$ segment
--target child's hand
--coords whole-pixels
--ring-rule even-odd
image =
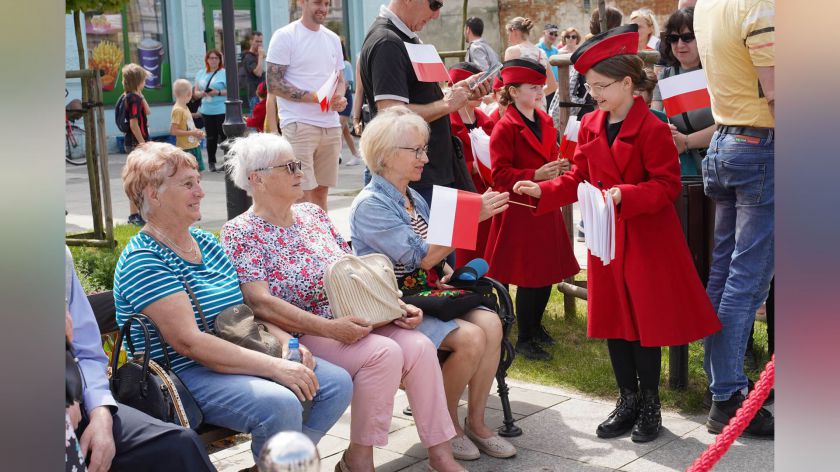
[[[558,176],[560,169],[560,162],[556,160],[547,163],[542,166],[535,171],[534,179],[539,181],[550,180]]]
[[[608,190],[609,194],[612,198],[614,203],[616,206],[620,204],[622,199],[621,190],[617,187],[613,187]]]
[[[205,137],[205,133],[204,131],[200,129],[197,129],[192,131],[193,136],[198,137],[196,138],[202,139]]]
[[[536,198],[541,198],[541,189],[538,184],[532,181],[519,181],[514,184],[513,191],[518,194],[523,195],[527,195]]]

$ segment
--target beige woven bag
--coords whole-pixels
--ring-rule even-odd
[[[403,293],[398,289],[391,259],[381,254],[372,254],[360,257],[350,254],[346,254],[329,266],[325,272],[324,285],[332,313],[336,319],[348,316],[354,316],[366,319],[376,328],[401,317],[405,313],[398,302]]]

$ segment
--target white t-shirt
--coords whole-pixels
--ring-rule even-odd
[[[274,32],[270,41],[266,60],[271,63],[289,66],[284,79],[299,89],[315,92],[324,84],[335,71],[343,71],[344,63],[340,41],[337,35],[322,25],[318,31],[312,31],[302,24],[299,19]],[[319,104],[296,102],[277,97],[277,103],[281,118],[280,128],[292,123],[300,122],[324,128],[340,127],[339,114],[334,111],[321,112]]]

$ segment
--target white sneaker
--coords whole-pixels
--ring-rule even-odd
[[[356,166],[361,164],[362,163],[362,159],[357,156],[353,156],[346,162],[345,166]]]

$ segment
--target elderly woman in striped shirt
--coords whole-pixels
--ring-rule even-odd
[[[229,343],[204,330],[197,309],[188,297],[187,284],[193,292],[212,331],[217,316],[222,310],[243,301],[236,272],[213,234],[191,226],[201,218],[200,203],[204,195],[194,157],[170,144],[151,142],[139,146],[128,156],[122,177],[126,194],[140,209],[147,225],[127,243],[116,266],[114,284],[117,321],[121,327],[133,314],[143,313],[153,320],[168,344],[168,355],[173,369],[193,395],[202,411],[206,422],[252,435],[252,452],[256,460],[265,441],[278,431],[302,431],[316,443],[342,415],[351,400],[352,385],[349,375],[342,369],[322,360],[316,361],[306,352],[302,364],[270,356]],[[163,359],[160,336],[153,331],[150,357],[159,362]],[[304,421],[302,401],[313,401],[308,417]],[[280,329],[271,332],[284,343],[291,337]],[[138,331],[131,334],[135,345],[142,345],[142,336]]]

